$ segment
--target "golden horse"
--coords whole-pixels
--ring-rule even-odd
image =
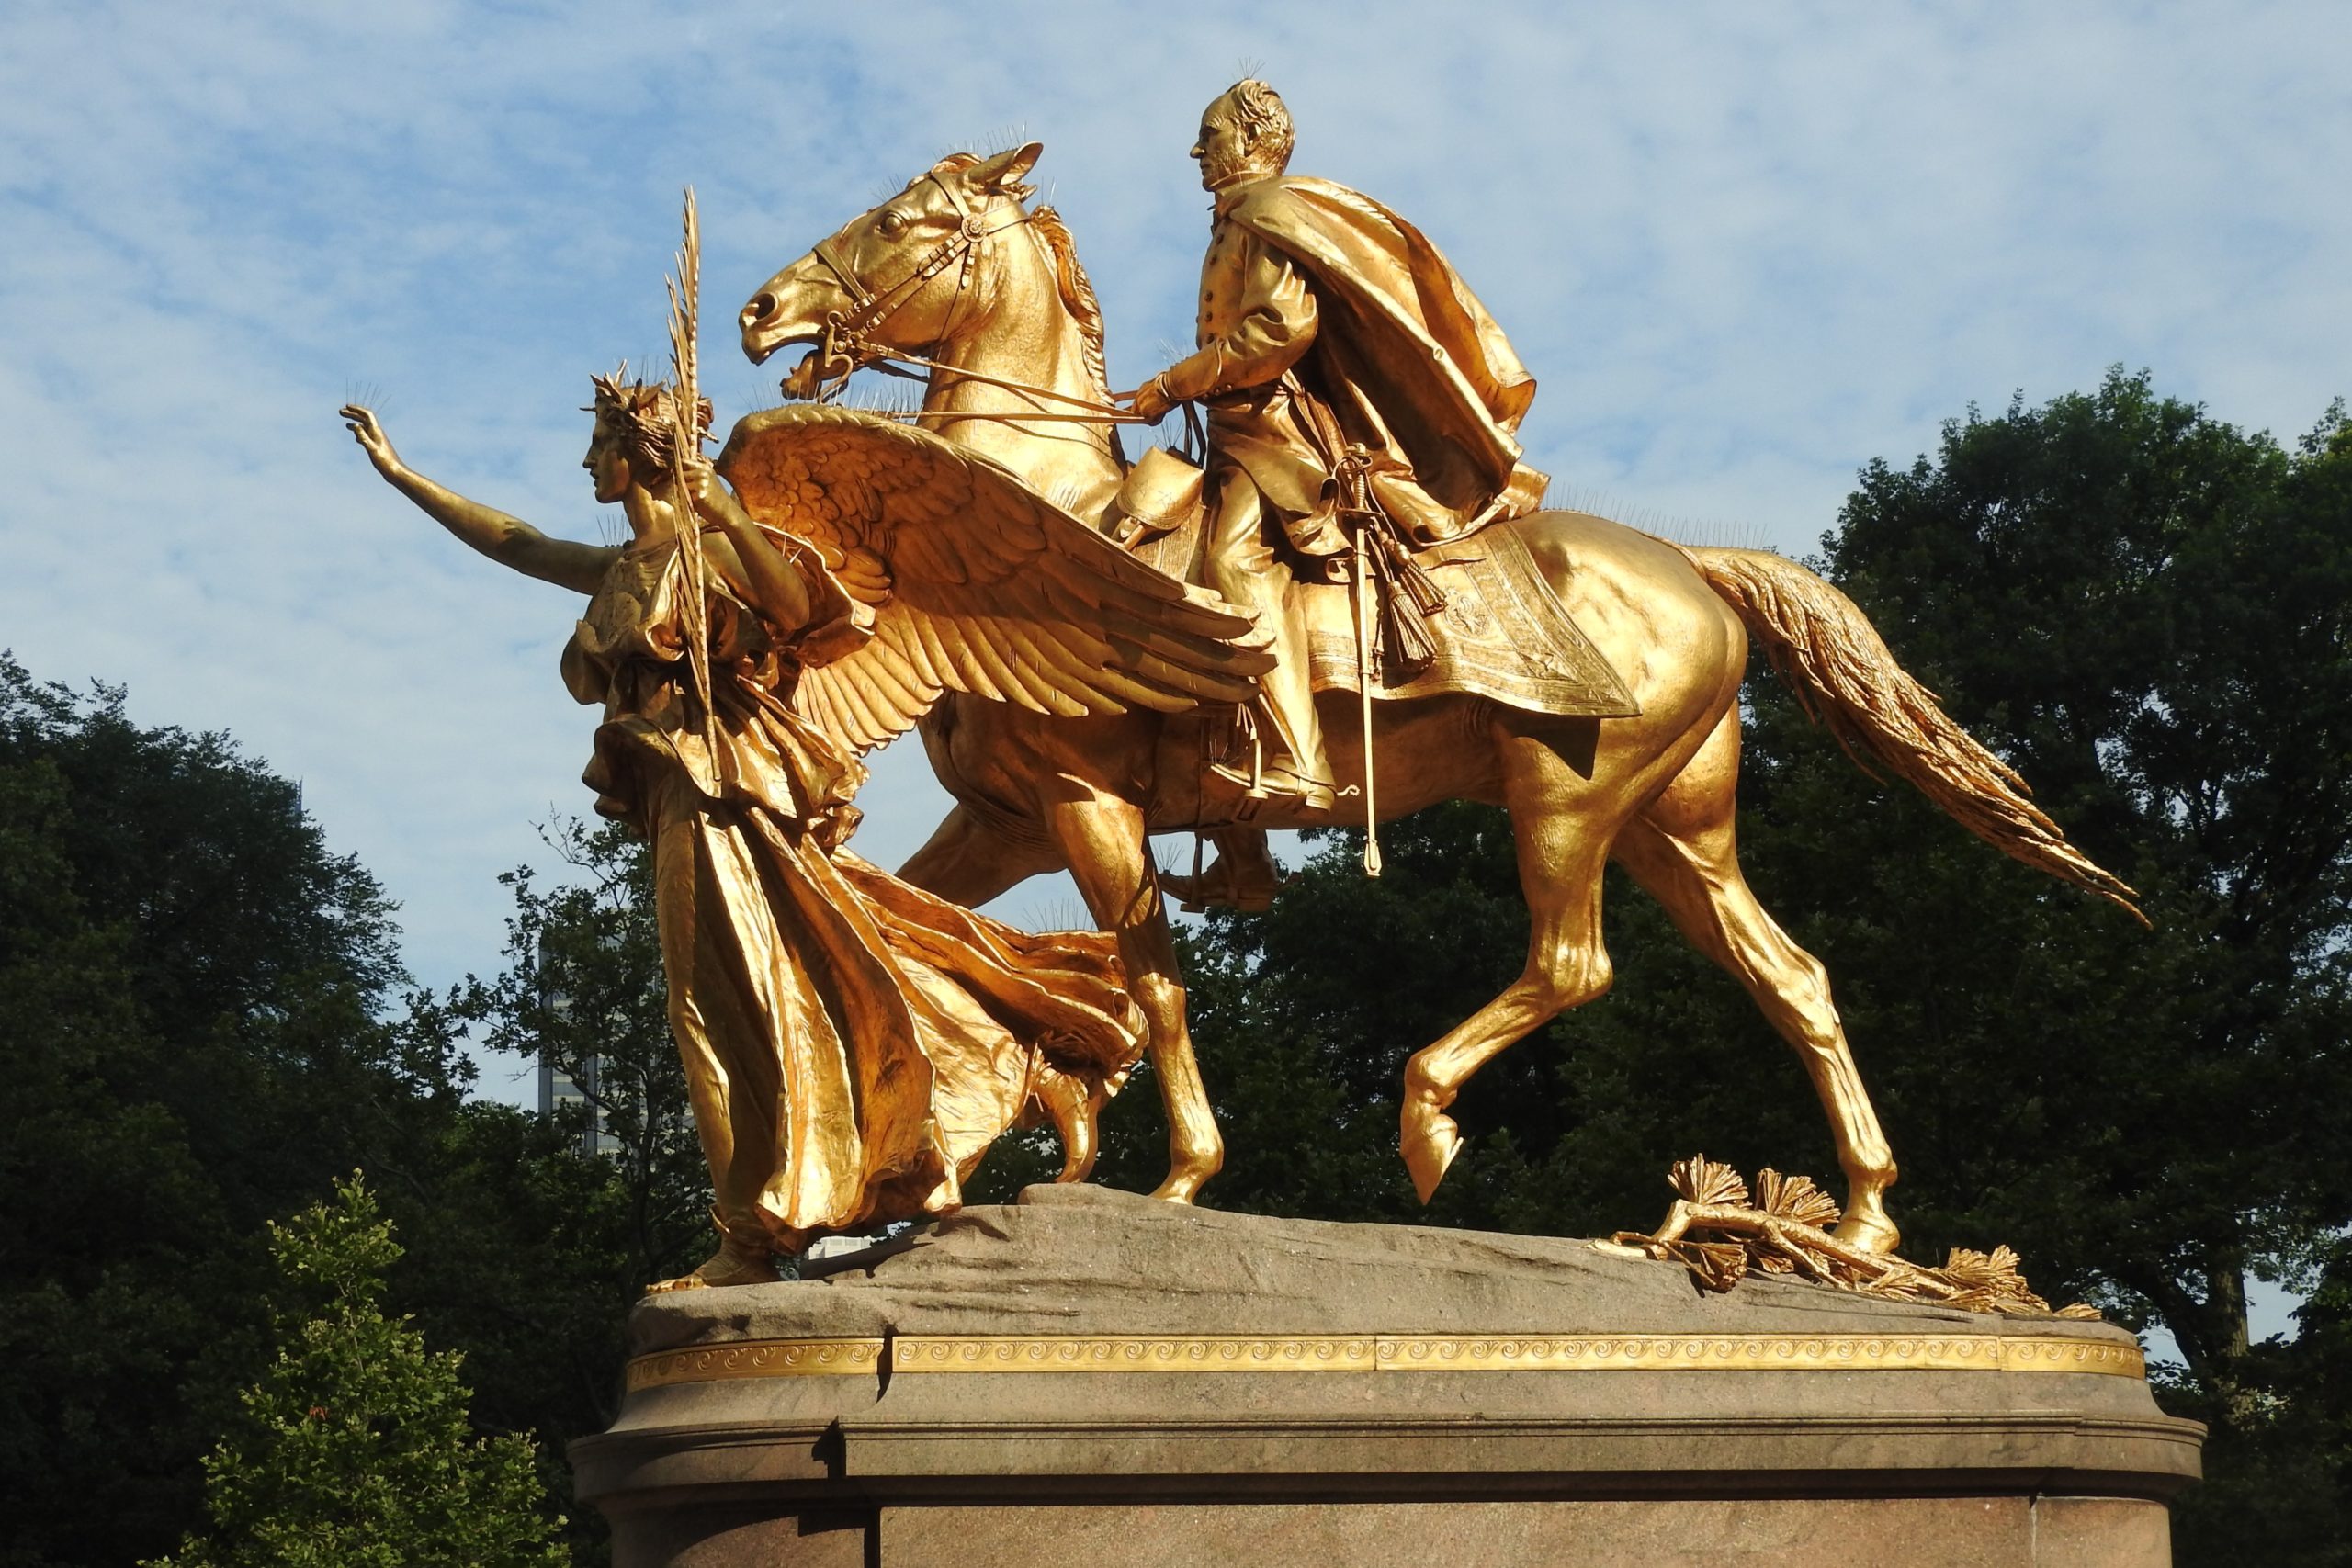
[[[1883,1253],[1899,1239],[1883,1201],[1897,1169],[1843,1032],[1824,967],[1775,924],[1745,881],[1735,849],[1739,705],[1751,636],[1849,750],[1875,757],[2002,852],[2130,908],[2131,889],[2086,859],[2023,795],[2023,781],[1952,722],[1895,661],[1856,606],[1816,575],[1770,552],[1680,547],[1587,513],[1544,511],[1510,522],[1556,595],[1638,702],[1637,717],[1569,720],[1511,711],[1482,698],[1437,696],[1379,705],[1372,731],[1381,820],[1455,797],[1503,806],[1511,816],[1531,930],[1524,967],[1510,987],[1408,1063],[1400,1150],[1425,1201],[1462,1145],[1448,1107],[1481,1065],[1557,1014],[1602,995],[1612,979],[1600,926],[1604,864],[1612,858],[1664,906],[1685,936],[1742,985],[1798,1055],[1825,1108],[1849,1191],[1838,1235]],[[888,359],[931,367],[917,425],[994,461],[1087,522],[1102,518],[1125,470],[1108,423],[1100,312],[1061,221],[1020,183],[1042,150],[1035,143],[990,158],[950,157],[763,284],[740,314],[743,349],[755,364],[795,342],[818,345],[786,386],[805,395],[855,367]],[[1157,1195],[1188,1201],[1222,1163],[1222,1145],[1187,1032],[1183,988],[1148,836],[1229,818],[1229,802],[1201,799],[1206,716],[1141,712],[1073,718],[952,694],[922,724],[930,760],[958,805],[899,874],[938,896],[977,907],[1036,874],[1068,868],[1097,922],[1116,937],[1168,1111],[1171,1170]],[[1365,758],[1354,697],[1323,694],[1331,763],[1341,785],[1363,784]],[[1270,811],[1253,825],[1282,829],[1364,822],[1359,793],[1327,812]]]

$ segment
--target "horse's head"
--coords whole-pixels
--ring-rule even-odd
[[[947,340],[958,319],[977,315],[979,265],[991,235],[1028,220],[1022,202],[1032,191],[1021,182],[1043,150],[1034,141],[987,159],[961,153],[941,161],[888,200],[858,216],[765,282],[739,315],[743,350],[755,365],[791,343],[816,343],[819,351],[793,376],[789,389],[802,393],[861,363],[860,346],[908,352]]]

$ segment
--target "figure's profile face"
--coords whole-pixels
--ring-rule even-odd
[[[628,492],[631,480],[629,467],[617,434],[601,415],[597,420],[582,465],[591,473],[596,500],[603,504],[617,502]]]
[[[1197,139],[1189,154],[1199,164],[1203,188],[1214,191],[1250,173],[1261,172],[1252,155],[1251,139],[1230,105],[1222,97],[1204,113]]]

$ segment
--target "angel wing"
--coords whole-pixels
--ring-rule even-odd
[[[737,423],[716,465],[754,519],[813,544],[846,590],[876,611],[872,638],[850,654],[801,673],[794,705],[833,739],[862,751],[907,730],[950,688],[1060,716],[1120,713],[1134,705],[1164,712],[1250,699],[1272,660],[1246,612],[1144,564],[1032,490],[1004,468],[929,434],[862,412],[803,403],[752,414]]]

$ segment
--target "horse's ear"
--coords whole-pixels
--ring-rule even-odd
[[[995,195],[1008,195],[1022,198],[1031,192],[1021,183],[1043,153],[1042,142],[1031,141],[981,162],[967,172],[966,177],[971,187]]]

